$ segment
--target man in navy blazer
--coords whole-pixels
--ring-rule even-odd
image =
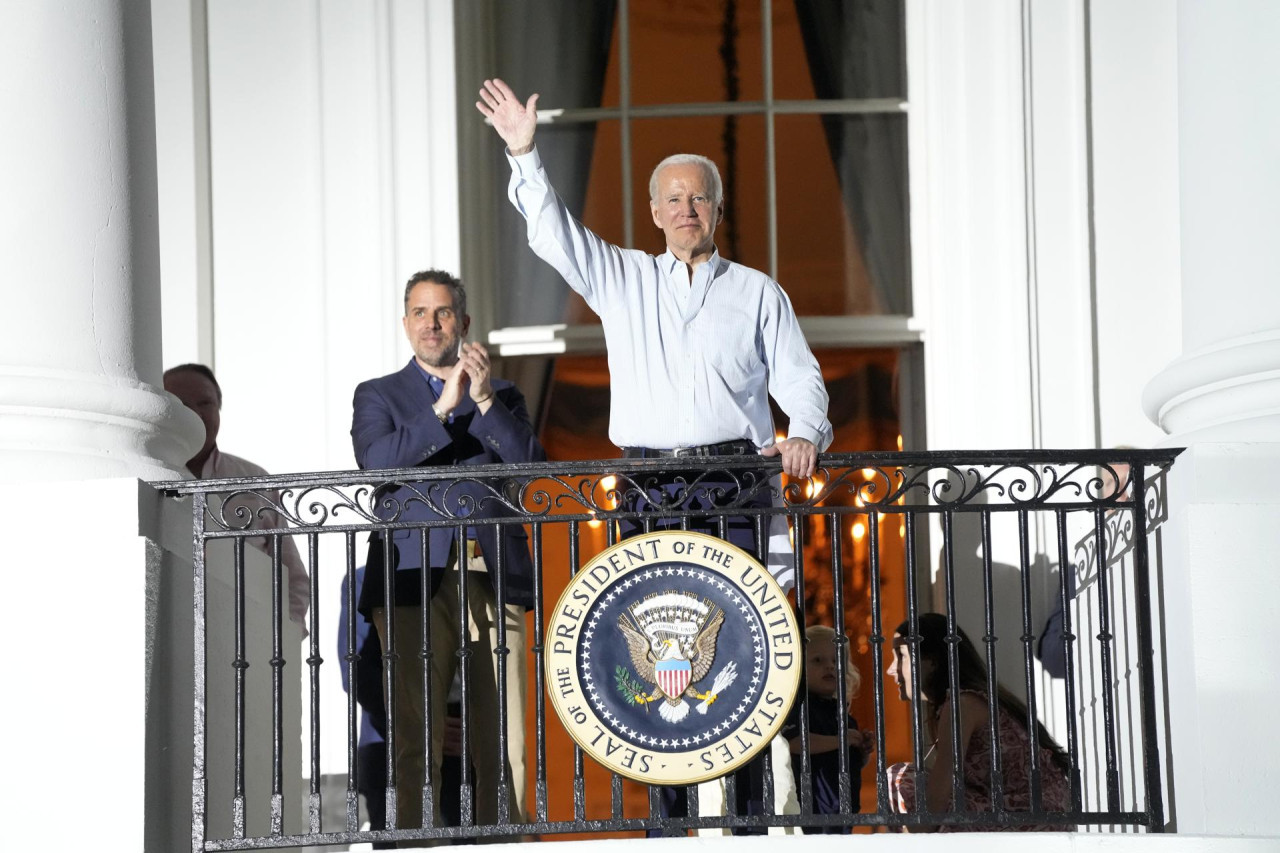
[[[425,693],[420,655],[424,607],[422,599],[422,531],[392,530],[393,589],[389,597],[384,583],[384,540],[373,536],[359,606],[372,620],[384,649],[396,649],[394,713],[398,828],[422,827],[421,805],[426,766],[422,731],[429,705],[432,723],[432,773],[438,826],[440,767],[445,732],[444,711],[463,642],[471,649],[471,730],[486,733],[470,741],[476,772],[476,822],[495,823],[498,780],[511,784],[512,820],[522,819],[524,782],[525,611],[533,606],[532,566],[523,525],[502,525],[501,570],[495,525],[467,526],[464,552],[459,556],[455,526],[431,529],[427,541],[431,655],[429,704]],[[478,465],[542,461],[546,456],[532,427],[523,395],[512,383],[492,378],[488,353],[481,344],[464,342],[470,322],[463,283],[445,271],[429,270],[415,274],[406,284],[403,328],[416,356],[401,371],[359,384],[355,392],[351,433],[356,460],[361,469]],[[478,483],[434,481],[380,489],[374,504],[378,517],[406,521],[428,521],[448,517],[494,518],[506,514],[490,489]],[[496,667],[499,575],[504,596],[507,650],[508,770],[497,754],[498,704]],[[462,584],[467,592],[467,637],[460,636],[458,612]],[[393,604],[394,647],[388,634],[387,603]]]

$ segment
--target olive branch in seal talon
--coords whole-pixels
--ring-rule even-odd
[[[637,697],[645,695],[649,688],[635,680],[631,672],[624,665],[616,665],[615,670],[615,679],[618,692],[627,703],[633,706],[637,704]],[[645,709],[647,714],[648,709],[646,705]]]

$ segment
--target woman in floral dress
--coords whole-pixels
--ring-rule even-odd
[[[987,668],[971,641],[957,625],[956,653],[960,719],[958,746],[953,745],[950,666],[945,616],[928,612],[918,617],[918,682],[921,695],[926,774],[925,791],[927,810],[933,813],[994,812]],[[1007,813],[1028,812],[1032,806],[1032,741],[1027,728],[1027,708],[1023,702],[1002,687],[997,692],[997,724],[1004,805]],[[1037,721],[1041,812],[1066,812],[1070,807],[1069,758]],[[916,808],[918,770],[912,763],[900,763],[887,768],[890,804],[898,813],[913,813]],[[887,673],[896,680],[901,700],[913,701],[909,622],[902,622],[893,636],[893,661]],[[1066,824],[982,824],[914,826],[911,831],[1062,831],[1072,828]],[[953,772],[957,763],[962,769],[964,802],[958,810],[953,803]]]

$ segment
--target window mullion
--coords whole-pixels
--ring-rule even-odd
[[[629,42],[629,0],[620,0],[619,5],[620,124],[621,164],[621,202],[623,206],[623,241],[626,248],[634,248],[633,195],[633,169],[632,158],[630,82],[631,76]]]
[[[774,120],[773,82],[772,17],[771,0],[762,0],[762,50],[764,117],[765,124],[766,222],[769,274],[774,280],[778,280],[778,250],[776,196],[776,138]]]

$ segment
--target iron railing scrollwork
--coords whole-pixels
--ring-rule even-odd
[[[1155,634],[1147,537],[1167,516],[1167,473],[1178,450],[1076,451],[833,454],[822,457],[816,475],[805,482],[784,479],[777,462],[756,457],[620,460],[339,472],[154,484],[175,498],[192,497],[196,677],[192,850],[205,851],[424,839],[719,828],[753,832],[769,826],[906,828],[929,825],[977,828],[1139,826],[1157,832],[1164,826],[1153,649]],[[631,783],[612,776],[604,815],[590,815],[589,763],[575,747],[571,763],[547,756],[558,721],[546,714],[543,628],[561,584],[598,549],[619,539],[619,522],[647,529],[711,518],[723,534],[728,518],[751,518],[762,550],[771,519],[789,522],[799,625],[829,621],[863,675],[862,706],[871,722],[872,769],[864,773],[840,757],[837,813],[815,813],[815,792],[807,777],[798,782],[799,813],[701,814],[694,791],[688,817],[663,817],[653,790],[634,794]],[[494,823],[360,831],[355,790],[357,715],[354,699],[344,702],[345,766],[322,767],[320,721],[325,668],[342,666],[353,679],[363,664],[354,647],[330,661],[318,642],[336,619],[315,579],[352,575],[368,534],[405,532],[426,554],[428,531],[445,527],[460,544],[466,528],[527,526],[534,574],[534,626],[530,633],[535,699],[527,823],[509,820],[514,807],[503,798],[504,819]],[[1012,777],[993,721],[985,743],[992,750],[989,811],[931,810],[922,798],[909,813],[893,809],[886,774],[891,758],[928,766],[928,714],[922,702],[895,703],[881,679],[896,623],[907,620],[913,656],[919,616],[932,608],[946,614],[950,644],[963,623],[989,668],[987,699],[994,720],[997,686],[1012,687],[1025,698],[1031,720],[1061,717],[1056,733],[1070,756],[1070,807],[1051,812],[1041,803],[1042,766],[1030,764],[1031,808],[1006,808]],[[246,611],[245,541],[265,541],[273,593],[267,616],[273,689],[303,672],[312,727],[303,734],[272,695],[272,797],[264,804],[246,797],[246,669],[257,662],[245,643],[254,614]],[[301,539],[312,571],[310,637],[304,659],[282,647],[280,544],[286,536]],[[1064,609],[1062,644],[1069,664],[1063,709],[1036,671],[1037,615],[1048,606]],[[282,799],[281,741],[305,734],[311,787],[303,806]],[[211,547],[230,540],[234,603],[229,613],[210,613],[206,597]],[[205,716],[210,689],[228,691],[235,716],[230,743],[208,743],[215,728]],[[326,822],[318,776],[348,776],[340,820]],[[212,829],[210,785],[227,785],[231,812],[226,833]],[[230,663],[207,658],[211,633],[229,632],[234,655]],[[210,780],[207,760],[214,749],[232,756],[233,778]],[[812,766],[807,734],[794,761],[802,771]],[[961,767],[953,767],[951,786],[962,798],[967,783]],[[464,728],[464,753],[481,736]],[[938,724],[961,728],[958,713]],[[418,653],[401,651],[394,658],[414,662]],[[1061,567],[1053,584],[1046,563]],[[931,553],[941,557],[933,582]],[[512,722],[501,708],[501,732]],[[1093,708],[1105,710],[1095,729]],[[647,814],[628,814],[637,801]],[[996,679],[1017,672],[1011,684]]]

